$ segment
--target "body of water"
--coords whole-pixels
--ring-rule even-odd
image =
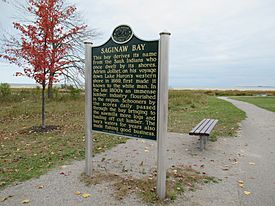
[[[237,86],[235,87],[190,87],[176,88],[170,87],[170,89],[181,90],[245,90],[243,91],[250,90],[258,90],[260,91],[273,90],[271,91],[275,90],[275,86]],[[11,84],[9,85],[13,88],[34,88],[38,86],[40,87],[40,85],[38,84]],[[59,87],[62,85],[60,84],[55,84],[55,86]]]
[[[247,91],[251,90],[262,91],[271,91],[275,90],[275,86],[238,86],[234,87],[192,87],[176,88],[172,88],[172,87],[169,89],[182,90],[236,90]]]

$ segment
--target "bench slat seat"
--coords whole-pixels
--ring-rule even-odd
[[[200,123],[189,132],[189,135],[204,135],[209,136],[211,132],[217,123],[219,121],[215,119],[203,119]]]
[[[215,126],[218,122],[218,120],[214,119],[203,119],[200,123],[193,128],[189,133],[189,135],[195,135],[200,136],[200,149],[202,150],[204,149],[209,136],[211,132],[214,128]]]
[[[204,119],[198,124],[197,125],[197,126],[193,128],[191,132],[189,132],[190,135],[194,135],[199,134],[200,131],[204,128],[207,123],[208,123],[209,119]]]
[[[218,120],[214,120],[207,130],[206,130],[205,134],[209,136],[211,132],[214,128],[218,122]]]

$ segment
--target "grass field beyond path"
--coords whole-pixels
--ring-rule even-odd
[[[85,104],[83,95],[71,98],[66,94],[59,94],[53,101],[47,101],[46,108],[46,124],[59,126],[57,130],[45,133],[41,133],[30,130],[31,127],[40,125],[40,95],[39,90],[35,89],[31,90],[23,90],[19,89],[12,92],[14,96],[10,96],[6,99],[0,98],[0,188],[8,185],[12,183],[27,180],[33,177],[37,177],[48,171],[48,169],[67,163],[72,160],[84,159],[84,108]],[[231,136],[235,134],[238,127],[238,122],[245,118],[245,114],[229,103],[199,92],[185,91],[170,91],[169,96],[169,131],[186,133],[200,121],[204,118],[215,118],[219,119],[219,123],[215,131],[215,136]],[[93,139],[94,143],[94,152],[96,153],[104,151],[120,143],[124,143],[127,139],[114,136],[110,136],[101,134],[95,134]]]
[[[199,92],[189,91],[182,91],[177,90],[169,92],[169,131],[183,133],[187,133],[197,124],[204,118],[211,118],[218,119],[219,121],[213,132],[213,136],[231,136],[235,135],[237,130],[239,126],[238,123],[245,118],[245,113],[234,106],[230,103],[213,96],[209,96],[205,94]]]
[[[255,105],[262,108],[270,111],[275,112],[275,97],[273,96],[269,96],[271,97],[232,97],[230,98],[234,99],[247,102]]]

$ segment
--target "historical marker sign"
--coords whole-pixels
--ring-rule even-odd
[[[168,113],[168,61],[169,57],[168,53],[170,33],[166,32],[160,33],[160,39],[153,41],[145,41],[138,38],[134,35],[130,27],[126,25],[121,25],[114,29],[111,37],[105,44],[96,47],[92,47],[92,43],[86,42],[85,47],[85,118],[86,126],[85,173],[90,176],[92,175],[92,142],[93,131],[102,132],[130,137],[143,138],[153,140],[157,140],[158,147],[157,162],[158,173],[157,178],[157,194],[162,200],[165,196],[166,190],[166,144]]]
[[[114,31],[111,38],[103,45],[96,47],[92,47],[92,130],[126,136],[156,140],[157,136],[158,92],[158,70],[159,48],[159,41],[145,41],[138,38],[134,35],[130,27],[126,25],[118,26]]]

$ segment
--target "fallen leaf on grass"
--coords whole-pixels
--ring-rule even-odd
[[[240,180],[238,182],[240,187],[243,188],[244,186],[244,181]]]
[[[251,192],[247,191],[244,191],[244,194],[247,195],[251,195]]]
[[[9,196],[1,198],[0,201],[1,202],[3,202],[12,197],[14,196],[10,195]]]
[[[0,182],[0,186],[2,186],[6,184],[6,182]]]
[[[149,150],[144,150],[145,152],[149,152]]]
[[[22,204],[26,204],[30,203],[30,200],[28,199],[23,200],[21,202]]]
[[[253,162],[249,162],[249,165],[255,165],[255,163]]]
[[[90,194],[86,193],[82,194],[83,199],[84,198],[87,198],[91,196]]]
[[[36,188],[41,189],[45,188],[44,187],[44,185],[40,185]]]
[[[78,195],[82,194],[81,193],[80,191],[77,191],[73,194]]]
[[[67,173],[66,173],[62,171],[63,172],[58,173],[61,175],[68,176],[70,175],[70,171]]]
[[[234,165],[239,163],[237,159],[235,158],[234,157],[232,165],[233,164]]]

